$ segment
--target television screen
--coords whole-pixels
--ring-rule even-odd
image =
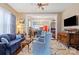
[[[64,20],[64,26],[74,26],[78,25],[78,21],[77,16],[73,16]]]

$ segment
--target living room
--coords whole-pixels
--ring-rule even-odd
[[[2,43],[0,45],[0,55],[70,55],[68,54],[73,55],[78,55],[79,53],[78,48],[79,50],[79,42],[78,44],[79,38],[78,40],[79,33],[78,35],[79,31],[78,17],[79,13],[79,4],[77,3],[0,3],[0,12],[2,17],[0,19],[1,19],[0,22],[1,29],[0,27],[0,40]],[[71,19],[72,17],[72,21],[70,22],[64,21],[67,20]],[[76,21],[73,21],[74,20]],[[39,41],[41,42],[38,42]]]

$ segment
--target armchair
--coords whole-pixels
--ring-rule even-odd
[[[32,43],[32,54],[37,55],[50,55],[50,41],[52,37],[52,34],[50,32],[46,32],[44,37],[37,38],[37,40]]]

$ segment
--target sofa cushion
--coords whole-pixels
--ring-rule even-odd
[[[11,41],[16,39],[16,34],[6,34],[9,36],[10,40]]]
[[[15,45],[16,44],[22,40],[20,39],[18,40],[14,40],[10,42],[9,46]]]

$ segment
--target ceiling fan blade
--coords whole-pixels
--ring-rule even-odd
[[[36,5],[41,6],[47,6],[49,4],[47,3],[39,3]]]
[[[46,4],[42,4],[42,6],[48,6],[48,3],[44,3]]]

